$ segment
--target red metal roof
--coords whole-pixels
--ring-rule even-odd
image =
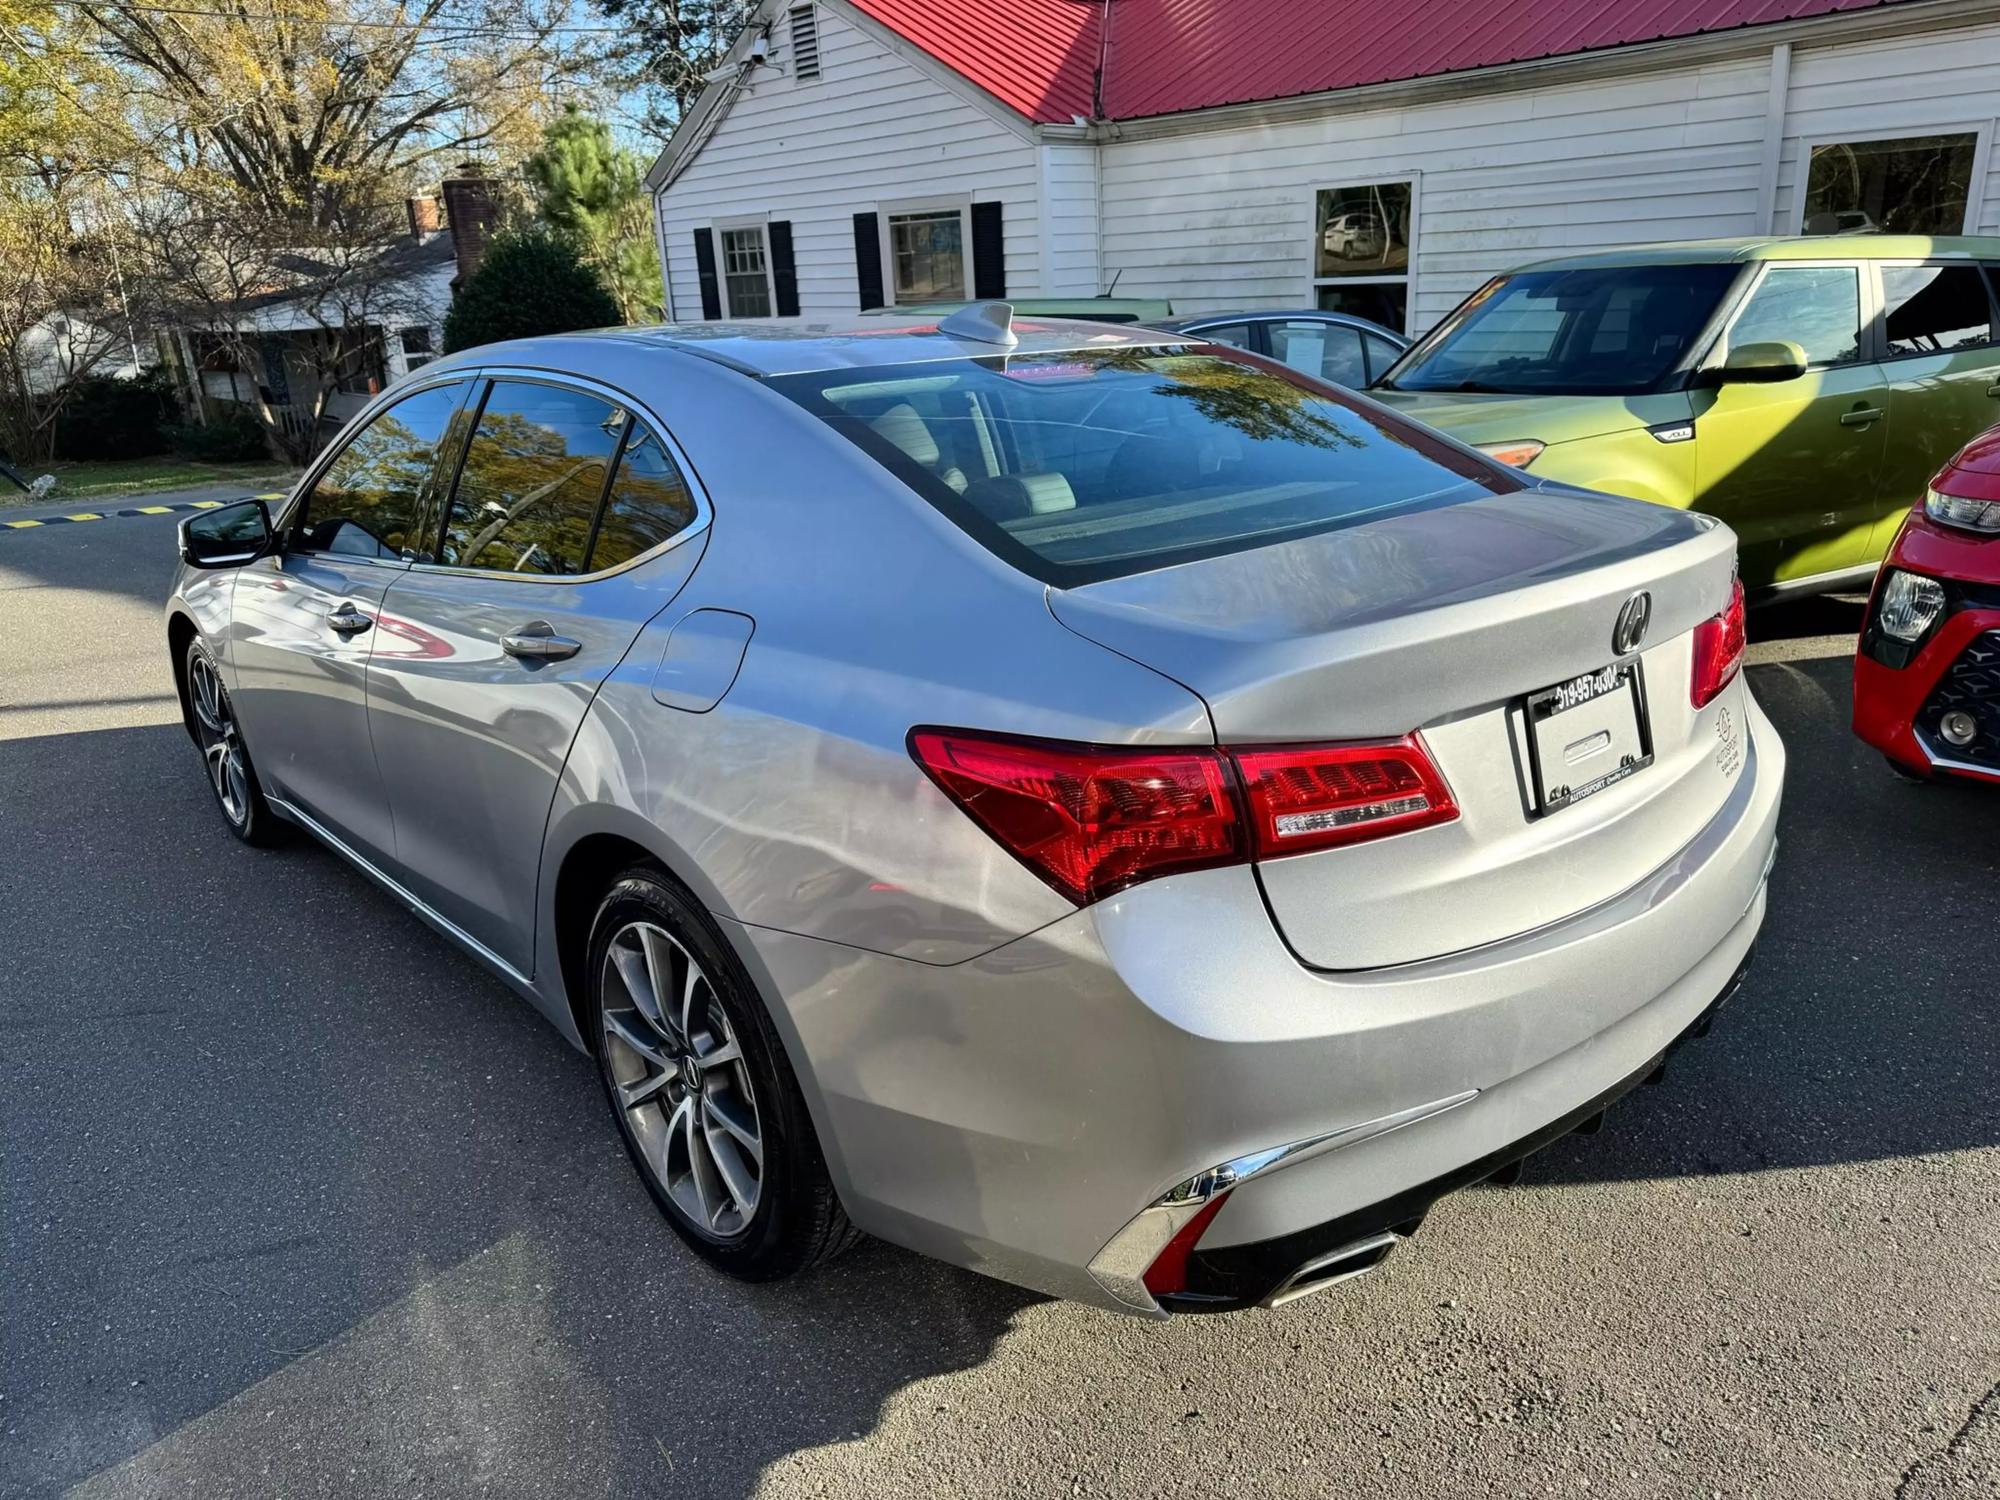
[[[1077,116],[1125,119],[1376,84],[1885,5],[1899,0],[852,0],[861,9],[1021,113],[1038,122],[1065,122]]]

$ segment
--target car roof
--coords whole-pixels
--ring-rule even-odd
[[[1887,235],[1875,233],[1726,239],[1656,243],[1539,260],[1519,266],[1517,270],[1552,270],[1631,267],[1673,264],[1720,264],[1799,259],[1812,260],[1835,259],[1885,260],[1978,258],[2000,260],[2000,237]]]
[[[874,318],[819,322],[798,320],[725,323],[687,323],[605,329],[478,346],[423,366],[427,373],[453,367],[517,364],[563,368],[570,357],[587,364],[593,351],[606,354],[638,348],[673,349],[701,357],[757,377],[981,357],[1033,355],[1072,351],[1160,346],[1186,342],[1169,333],[1132,325],[1036,317],[1016,317],[1011,325],[1018,342],[1010,347],[941,332],[935,319],[921,318],[899,326]]]
[[[1292,319],[1312,319],[1336,323],[1361,329],[1403,343],[1409,343],[1407,335],[1369,319],[1357,315],[1315,308],[1257,309],[1196,314],[1156,322],[1151,326],[1166,331],[1196,332],[1203,328],[1244,322]]]

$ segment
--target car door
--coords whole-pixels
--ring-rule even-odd
[[[1725,384],[1701,391],[1694,407],[1697,443],[1694,508],[1722,517],[1737,532],[1745,578],[1784,583],[1849,567],[1865,554],[1874,520],[1889,398],[1884,377],[1864,343],[1867,328],[1862,267],[1855,264],[1777,262],[1767,265],[1735,313],[1707,364],[1719,366],[1731,347],[1787,340],[1805,351],[1808,370],[1796,378],[1765,384]]]
[[[1911,506],[1920,500],[1929,480],[1960,447],[2000,418],[2000,352],[1996,347],[1994,310],[1985,275],[1976,263],[1881,263],[1882,367],[1890,396],[1887,438],[1866,562],[1880,559]]]
[[[377,624],[385,591],[422,550],[434,506],[438,453],[449,448],[469,382],[462,378],[434,382],[392,403],[354,431],[304,488],[281,522],[281,549],[238,570],[229,636],[234,702],[247,744],[268,790],[370,861],[384,867],[393,860],[393,829],[368,726],[366,667],[380,637]]]
[[[433,910],[521,974],[532,973],[536,887],[545,822],[573,737],[598,688],[644,626],[683,585],[700,552],[693,544],[706,512],[661,431],[614,391],[544,377],[497,375],[482,394],[454,485],[447,486],[437,561],[416,564],[391,581],[368,674],[370,728],[394,818],[397,863],[404,881]]]

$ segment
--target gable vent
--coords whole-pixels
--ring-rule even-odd
[[[789,27],[794,80],[805,80],[819,78],[821,70],[815,8],[808,4],[794,7],[789,12]]]

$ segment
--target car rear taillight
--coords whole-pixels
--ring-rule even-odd
[[[1389,743],[1243,750],[1233,752],[1246,792],[1258,859],[1351,843],[1447,821],[1457,816],[1456,803],[1421,743],[1413,736]]]
[[[1216,752],[1202,748],[1137,750],[986,737],[947,730],[918,729],[909,737],[912,755],[944,792],[1001,844],[1071,900],[1084,904],[1157,874],[1240,861],[1246,844],[1227,765]]]
[[[1374,744],[1243,749],[1104,747],[922,727],[910,735],[911,754],[937,785],[982,828],[1057,890],[1081,905],[1159,875],[1299,853],[1425,827],[1457,817],[1455,801],[1418,738]]]
[[[1730,599],[1724,611],[1698,625],[1694,631],[1691,703],[1697,709],[1703,708],[1724,690],[1740,671],[1746,638],[1744,589],[1738,578],[1733,582]]]

